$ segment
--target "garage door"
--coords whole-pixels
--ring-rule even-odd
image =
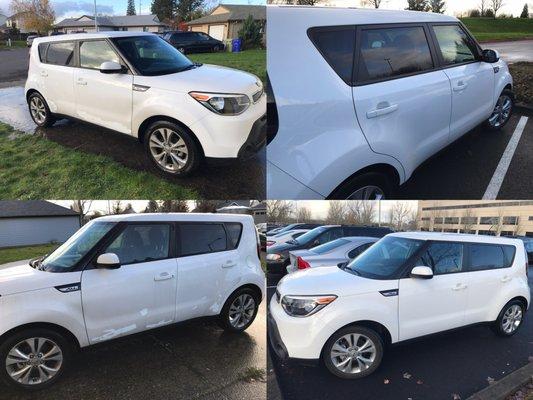
[[[223,40],[224,32],[224,25],[211,25],[209,28],[209,35],[214,38],[219,40]]]

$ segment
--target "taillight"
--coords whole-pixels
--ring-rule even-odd
[[[301,257],[299,255],[297,258],[297,266],[299,270],[301,270],[305,269],[310,268],[310,264]]]
[[[271,246],[276,243],[273,241],[267,241],[266,244],[267,248],[269,246]]]

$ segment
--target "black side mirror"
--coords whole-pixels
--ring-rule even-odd
[[[482,51],[482,58],[484,62],[491,63],[495,63],[499,61],[499,55],[497,51],[489,49],[486,49]]]

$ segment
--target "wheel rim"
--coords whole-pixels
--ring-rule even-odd
[[[358,374],[365,371],[373,365],[377,354],[377,350],[373,341],[368,337],[364,335],[355,333],[351,333],[343,336],[336,341],[333,345],[330,352],[330,357],[333,364],[339,371],[349,374]]]
[[[231,325],[235,328],[239,329],[247,325],[252,319],[254,314],[255,308],[255,300],[251,295],[247,294],[242,294],[235,299],[232,303],[229,310],[229,320]]]
[[[490,116],[488,121],[491,126],[496,128],[502,126],[509,118],[511,113],[512,105],[512,101],[509,95],[501,94],[498,100],[491,116]]]
[[[165,128],[159,128],[152,133],[149,143],[150,151],[153,158],[158,164],[161,167],[166,171],[173,172],[180,170],[185,166],[188,160],[188,148],[184,140],[178,133],[171,129]]]
[[[33,385],[45,383],[54,377],[59,371],[63,362],[63,354],[59,346],[53,341],[47,338],[37,337],[33,337],[22,341],[15,345],[9,352],[5,361],[6,369],[9,376],[16,382],[27,385]]]
[[[522,310],[520,306],[515,304],[510,307],[506,310],[502,319],[502,327],[505,333],[509,334],[514,332],[518,328],[521,323],[522,319]]]
[[[380,200],[385,198],[384,191],[380,187],[369,185],[360,188],[350,194],[347,198],[347,200]]]
[[[32,117],[36,123],[41,124],[45,122],[46,118],[46,109],[44,103],[39,97],[35,96],[31,98],[30,103],[30,110]]]

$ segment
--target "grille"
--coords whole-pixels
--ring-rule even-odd
[[[253,102],[256,103],[259,101],[262,96],[264,92],[264,90],[262,89],[257,92],[253,94],[252,99],[253,97]]]

